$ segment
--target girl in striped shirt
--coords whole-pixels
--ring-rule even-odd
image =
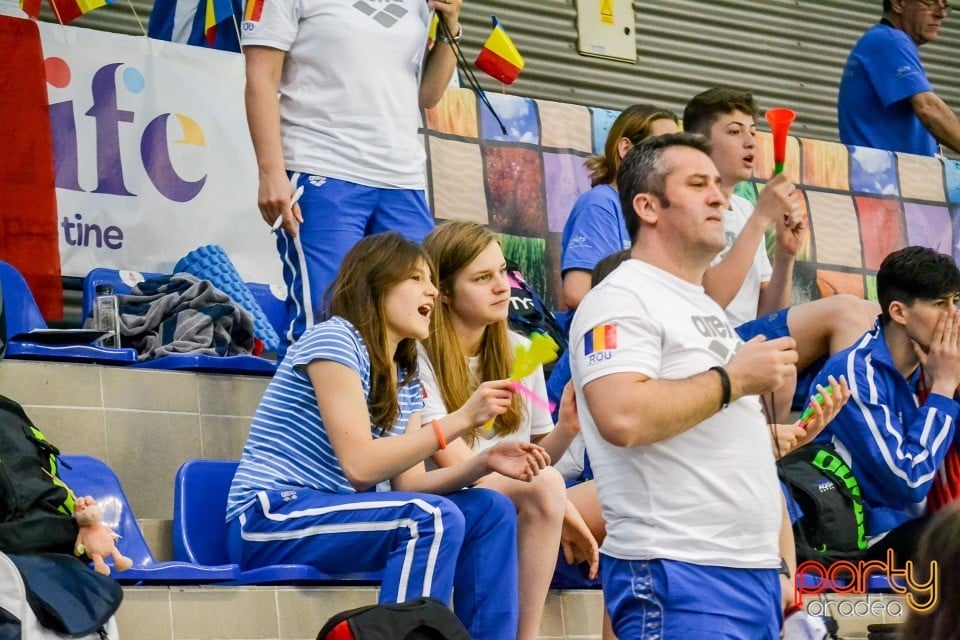
[[[417,374],[416,340],[427,338],[437,292],[432,265],[419,246],[392,232],[364,238],[348,253],[330,293],[329,319],[312,327],[291,347],[260,402],[230,491],[226,516],[230,531],[232,559],[244,569],[283,563],[309,564],[329,573],[383,570],[380,602],[397,602],[430,595],[447,602],[455,586],[455,609],[473,638],[515,639],[517,615],[515,514],[512,503],[494,490],[463,488],[494,471],[522,482],[532,482],[549,462],[544,449],[526,442],[505,442],[482,455],[444,469],[426,472],[422,460],[511,407],[513,392],[508,380],[492,381],[478,387],[461,409],[421,429],[423,393]]]

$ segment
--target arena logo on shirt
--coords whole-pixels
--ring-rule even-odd
[[[584,337],[584,354],[590,364],[610,359],[617,348],[617,325],[613,324],[607,325],[600,325],[587,332]]]
[[[403,5],[402,0],[358,0],[353,7],[371,18],[386,28],[390,28],[406,15],[408,11]]]
[[[706,338],[736,338],[737,335],[729,322],[714,315],[708,316],[691,316],[690,319],[697,331]]]

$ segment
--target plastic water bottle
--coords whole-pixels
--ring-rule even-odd
[[[96,295],[93,306],[93,322],[95,330],[107,332],[98,342],[102,346],[108,348],[121,348],[120,335],[119,306],[117,297],[114,293],[112,285],[103,284],[96,287]]]

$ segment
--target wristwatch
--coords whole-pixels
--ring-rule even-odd
[[[448,45],[454,43],[459,43],[462,36],[462,24],[458,23],[458,29],[457,33],[453,37],[448,37],[445,33],[441,33],[438,29],[438,41],[442,44]]]

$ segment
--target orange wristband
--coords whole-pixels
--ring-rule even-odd
[[[438,420],[434,418],[431,422],[440,450],[444,450],[446,448],[447,444],[444,437]]]

